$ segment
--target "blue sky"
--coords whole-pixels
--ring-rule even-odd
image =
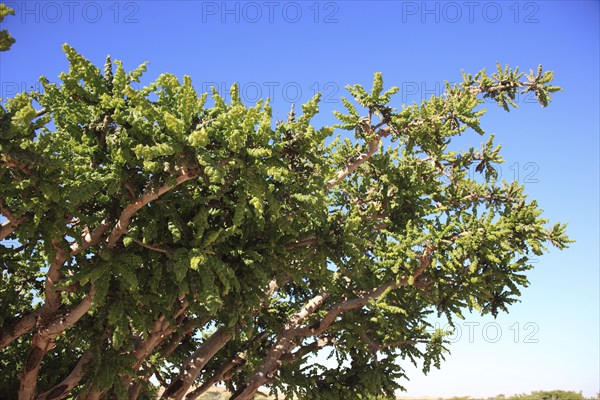
[[[600,391],[599,274],[599,1],[481,1],[435,2],[407,1],[275,1],[105,1],[20,1],[6,2],[18,12],[3,23],[17,40],[11,51],[0,54],[0,98],[12,97],[17,91],[34,87],[40,74],[53,80],[68,67],[60,46],[66,42],[100,66],[107,54],[124,61],[127,70],[150,60],[146,82],[165,72],[191,76],[200,91],[214,84],[225,89],[239,81],[245,101],[251,102],[260,97],[272,97],[276,115],[283,119],[292,103],[306,102],[318,89],[325,95],[317,125],[334,123],[331,111],[340,108],[345,84],[370,83],[374,72],[381,71],[387,85],[401,87],[396,103],[419,101],[443,90],[443,80],[459,81],[461,69],[474,73],[483,68],[493,70],[497,61],[526,71],[540,64],[555,72],[555,82],[564,88],[546,110],[526,97],[518,98],[519,109],[507,113],[490,104],[482,126],[502,144],[505,163],[499,168],[504,179],[519,179],[552,221],[569,222],[568,234],[577,241],[567,251],[549,251],[529,274],[532,283],[508,315],[500,315],[496,321],[467,314],[444,365],[426,377],[406,365],[411,381],[405,383],[409,395],[451,396],[456,395],[488,396],[546,389],[582,390],[588,397]],[[463,141],[477,146],[484,139],[468,134]]]

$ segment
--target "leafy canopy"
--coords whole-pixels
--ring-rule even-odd
[[[310,121],[318,112],[319,94],[302,106],[299,116],[290,111],[287,121],[273,121],[269,100],[245,106],[235,84],[227,102],[216,90],[198,95],[189,76],[160,75],[155,81],[138,89],[146,63],[127,73],[121,62],[108,59],[102,70],[67,45],[63,47],[70,65],[57,84],[41,77],[42,92],[21,93],[0,106],[0,210],[3,216],[0,273],[0,392],[23,398],[61,398],[78,395],[82,398],[153,398],[159,381],[165,398],[182,398],[192,384],[196,389],[187,399],[198,397],[217,382],[225,382],[234,399],[251,398],[262,384],[276,393],[308,399],[364,398],[368,395],[393,396],[405,376],[401,360],[422,364],[424,372],[440,365],[445,349],[444,332],[433,330],[428,320],[430,313],[461,318],[465,309],[496,315],[518,299],[533,257],[543,255],[548,243],[562,249],[569,243],[563,223],[549,226],[535,200],[528,200],[519,182],[498,181],[494,164],[501,163],[500,148],[489,135],[480,146],[451,151],[453,140],[463,134],[485,134],[480,122],[486,97],[509,111],[518,92],[533,92],[543,107],[549,104],[550,94],[561,89],[551,85],[552,72],[532,71],[527,77],[517,69],[499,67],[495,73],[463,74],[462,84],[446,84],[444,95],[397,109],[390,104],[398,87],[385,90],[381,74],[375,74],[371,91],[357,85],[347,87],[351,97],[341,99],[346,110],[334,113],[341,122],[333,127],[314,128]],[[319,364],[309,357],[324,349],[341,365],[338,369]]]
[[[0,51],[5,51],[9,50],[11,46],[15,41],[15,40],[5,28],[0,33]],[[0,2],[0,24],[4,19],[7,15],[14,15],[14,10],[8,7],[4,4]]]

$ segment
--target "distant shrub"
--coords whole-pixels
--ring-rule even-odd
[[[587,400],[580,392],[556,390],[554,391],[535,391],[528,395],[520,395],[513,398],[516,400]]]
[[[581,392],[556,390],[552,391],[535,391],[528,394],[522,394],[510,396],[500,395],[487,399],[490,400],[600,400],[594,397],[590,398],[589,399],[583,396]],[[478,400],[471,398],[460,398],[460,400]],[[459,398],[454,398],[450,400],[459,400]]]

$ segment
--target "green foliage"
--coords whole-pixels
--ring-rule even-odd
[[[9,50],[11,46],[15,43],[15,40],[5,28],[0,33],[0,51],[5,51]],[[0,24],[7,15],[15,15],[14,10],[2,3],[0,3]]]
[[[271,388],[275,394],[291,397],[341,399],[391,398],[405,377],[400,361],[421,365],[425,374],[444,359],[447,332],[434,331],[427,318],[433,313],[460,318],[465,308],[496,315],[518,299],[533,257],[545,253],[547,243],[563,249],[569,242],[563,223],[549,226],[535,200],[529,200],[518,182],[498,182],[493,165],[503,160],[492,135],[479,146],[458,152],[449,150],[453,138],[471,131],[483,136],[481,98],[491,97],[507,110],[520,90],[534,91],[542,107],[550,101],[552,73],[539,71],[521,82],[522,74],[507,67],[489,76],[484,72],[466,76],[460,85],[446,85],[446,94],[398,110],[390,104],[398,88],[385,89],[381,74],[375,74],[370,92],[359,85],[347,86],[353,100],[342,99],[347,114],[336,112],[340,125],[315,129],[310,120],[318,113],[320,94],[301,106],[300,116],[291,111],[287,122],[273,123],[269,101],[244,105],[234,84],[229,104],[215,89],[211,95],[197,93],[190,78],[164,74],[144,87],[137,88],[146,64],[126,73],[120,61],[107,58],[102,70],[67,45],[63,46],[70,66],[55,83],[42,77],[43,92],[21,93],[0,106],[0,186],[2,215],[11,218],[6,238],[16,241],[16,246],[1,245],[0,323],[3,335],[10,335],[16,320],[39,309],[44,323],[69,315],[93,293],[92,306],[68,329],[61,331],[45,358],[38,380],[38,391],[50,389],[72,369],[87,350],[93,355],[72,395],[100,389],[107,397],[123,398],[133,383],[142,385],[141,398],[151,398],[156,389],[148,379],[152,373],[174,382],[179,368],[216,330],[227,329],[235,333],[198,374],[198,382],[209,379],[233,358],[243,355],[242,367],[223,379],[232,392],[244,387],[294,321],[294,315],[319,293],[327,293],[325,304],[310,311],[299,328],[312,328],[313,335],[295,335],[292,350],[283,356]],[[31,331],[0,350],[0,390],[14,397],[18,372],[24,369]],[[336,316],[321,332],[315,333],[330,311],[384,286],[387,290]],[[341,368],[328,368],[310,361],[322,342]],[[57,282],[46,282],[45,276],[62,251],[70,255],[58,268]],[[335,127],[354,132],[354,138],[333,134]],[[48,296],[58,294],[60,304],[51,309]],[[271,297],[265,295],[269,283],[280,283]],[[139,350],[146,343],[155,343],[147,355]],[[475,165],[476,177],[467,173]]]

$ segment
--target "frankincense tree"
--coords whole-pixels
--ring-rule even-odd
[[[102,71],[67,45],[63,46],[71,67],[56,84],[42,77],[43,91],[17,94],[0,107],[0,210],[3,220],[0,231],[0,394],[21,400],[74,398],[83,399],[135,398],[194,399],[221,381],[236,400],[253,398],[261,386],[275,393],[307,399],[363,398],[370,395],[393,396],[404,376],[401,360],[422,363],[424,371],[440,364],[445,348],[444,333],[430,328],[430,313],[458,317],[465,308],[495,315],[517,300],[533,255],[542,255],[548,243],[563,249],[569,242],[562,224],[549,226],[536,202],[527,199],[519,182],[498,182],[494,164],[503,161],[491,135],[481,146],[452,151],[451,140],[464,133],[485,134],[480,125],[483,99],[490,98],[508,111],[518,93],[533,92],[543,107],[550,101],[552,73],[539,70],[528,75],[507,67],[494,73],[463,74],[462,84],[446,84],[444,95],[398,109],[389,105],[398,88],[384,90],[381,74],[376,74],[370,92],[359,85],[347,86],[351,99],[341,99],[347,111],[335,113],[341,124],[317,129],[310,122],[318,111],[319,94],[283,121],[274,121],[268,100],[245,106],[234,84],[228,101],[218,93],[197,95],[190,78],[164,74],[143,88],[138,83],[146,65],[127,73],[120,62],[108,58]],[[327,350],[340,363],[335,369],[319,363],[311,356]],[[350,131],[353,135],[334,136],[334,128]]]

